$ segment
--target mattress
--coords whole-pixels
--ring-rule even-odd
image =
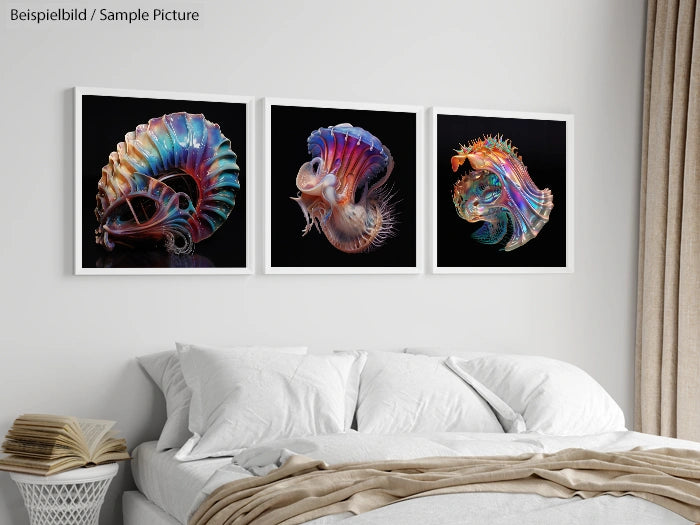
[[[406,459],[438,455],[508,455],[526,452],[552,452],[566,448],[578,447],[603,451],[629,450],[636,447],[649,448],[670,447],[700,449],[700,443],[677,440],[632,432],[614,432],[587,436],[569,437],[544,436],[537,434],[496,434],[436,433],[428,435],[369,435],[354,433],[281,440],[250,448],[233,458],[216,458],[183,463],[174,459],[174,451],[156,453],[155,442],[144,443],[135,449],[132,469],[135,481],[141,493],[127,493],[124,497],[124,525],[167,525],[186,524],[189,516],[210,493],[223,483],[268,472],[278,466],[291,454],[302,454],[332,463],[378,459]],[[573,498],[569,499],[547,498],[534,494],[483,493],[450,494],[421,497],[396,503],[358,515],[347,513],[331,515],[311,521],[307,525],[365,525],[415,523],[430,525],[458,524],[465,525],[559,525],[563,523],[597,523],[601,525],[692,525],[690,521],[662,507],[633,496],[614,497],[605,495],[590,499]]]

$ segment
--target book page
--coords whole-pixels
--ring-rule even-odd
[[[78,423],[83,434],[90,458],[91,458],[95,450],[102,439],[114,425],[114,421],[91,419],[78,419]]]
[[[10,455],[0,458],[0,471],[20,472],[38,475],[47,475],[65,470],[82,466],[85,462],[81,459],[73,456],[50,459],[42,459],[30,458],[13,455]]]
[[[121,459],[129,459],[130,457],[127,451],[127,445],[124,438],[118,438],[114,432],[110,431],[101,442],[93,454],[92,460],[100,463],[109,459],[107,456],[111,456],[113,454],[119,454]]]
[[[49,414],[24,414],[15,419],[14,426],[22,426],[26,425],[31,426],[36,426],[52,428],[61,428],[69,426],[75,422],[75,418],[71,416],[60,416]]]

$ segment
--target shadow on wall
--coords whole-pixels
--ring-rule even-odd
[[[110,407],[109,415],[101,416],[118,421],[114,428],[125,438],[130,452],[138,445],[146,441],[157,440],[166,419],[166,409],[163,395],[139,365],[136,358],[131,357],[124,365],[105,391],[94,401],[94,406],[103,407]],[[106,523],[122,523],[122,495],[124,491],[135,489],[129,461],[120,462],[119,472],[111,484],[101,511],[101,519]]]
[[[63,158],[63,194],[71,197],[62,200],[64,205],[62,225],[63,231],[57,233],[64,239],[71,239],[71,242],[65,242],[61,244],[63,248],[64,275],[70,276],[73,274],[75,246],[74,221],[75,191],[74,192],[75,166],[74,155],[65,154]],[[74,151],[74,136],[75,132],[74,111],[74,90],[70,88],[62,91],[63,111],[63,122],[65,127],[72,125],[69,129],[65,129],[62,135],[63,143],[63,151],[68,152]]]

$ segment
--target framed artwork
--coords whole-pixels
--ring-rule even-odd
[[[75,92],[75,273],[108,275],[129,274],[246,274],[253,272],[254,142],[254,98],[248,97],[76,87]]]
[[[425,199],[421,186],[423,107],[327,102],[305,100],[265,99],[266,242],[265,273],[315,273],[338,274],[387,273],[419,273],[422,268],[422,205]]]
[[[438,273],[573,273],[573,219],[574,215],[573,180],[573,114],[520,113],[447,108],[433,108],[431,113],[432,129],[432,272]]]

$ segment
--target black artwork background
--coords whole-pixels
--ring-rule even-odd
[[[240,103],[104,96],[100,95],[82,95],[82,202],[78,204],[82,209],[82,268],[92,268],[105,266],[116,267],[203,267],[246,268],[246,185],[253,180],[248,174],[246,168],[246,104]],[[123,139],[127,132],[135,130],[137,125],[147,123],[149,119],[180,111],[204,115],[207,120],[219,124],[222,132],[231,142],[232,149],[236,153],[241,187],[236,193],[236,203],[229,217],[213,235],[195,245],[194,252],[191,256],[170,256],[164,249],[130,248],[118,246],[111,252],[96,244],[94,231],[98,225],[95,214],[97,187],[103,166],[107,165],[109,155]]]
[[[272,105],[271,110],[270,178],[271,202],[271,266],[276,267],[415,267],[416,260],[416,114],[404,112],[318,108]],[[301,165],[311,159],[308,150],[307,139],[313,130],[342,123],[348,123],[365,129],[377,137],[390,151],[396,164],[386,184],[391,185],[396,195],[393,200],[398,220],[396,234],[374,251],[357,254],[348,254],[332,246],[323,234],[314,227],[307,235],[302,237],[305,221],[301,207],[289,197],[296,197],[299,192],[294,181]]]
[[[566,121],[490,117],[439,115],[437,117],[437,191],[435,196],[437,215],[437,267],[566,267]],[[536,237],[517,249],[509,252],[501,251],[498,246],[479,243],[471,238],[471,234],[482,226],[483,222],[469,223],[457,215],[452,199],[454,183],[470,169],[467,161],[456,173],[452,172],[450,161],[459,145],[480,137],[485,134],[501,134],[516,146],[536,186],[541,189],[548,188],[552,191],[554,205],[549,220]]]

